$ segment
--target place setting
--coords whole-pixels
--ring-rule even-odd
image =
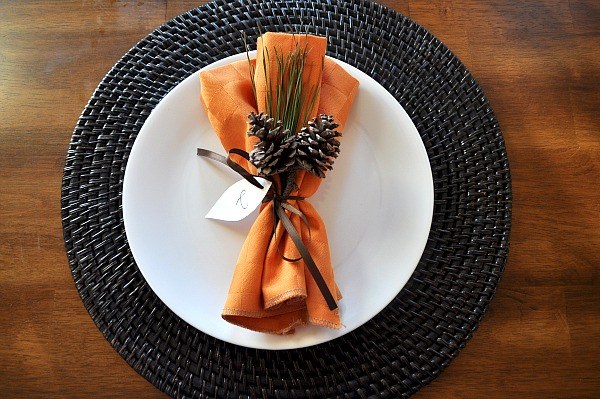
[[[491,107],[473,76],[448,48],[418,24],[391,10],[371,2],[215,2],[198,7],[160,26],[126,53],[105,76],[83,111],[74,132],[65,164],[62,192],[62,217],[66,250],[77,289],[92,319],[117,352],[142,376],[171,397],[408,397],[440,374],[470,339],[494,294],[507,257],[511,214],[510,172],[502,135]]]

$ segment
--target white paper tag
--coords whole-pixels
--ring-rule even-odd
[[[254,178],[263,186],[262,190],[250,183],[245,179],[236,182],[225,191],[205,216],[207,218],[226,221],[238,221],[243,219],[253,212],[261,203],[271,186],[272,182],[259,177]]]

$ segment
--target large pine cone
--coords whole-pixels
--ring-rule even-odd
[[[325,172],[333,168],[333,164],[340,151],[339,147],[340,143],[336,138],[342,134],[335,130],[340,124],[335,123],[332,116],[322,114],[314,118],[296,135],[297,148],[296,153],[296,161],[298,166],[322,178],[325,178]]]
[[[252,113],[248,116],[249,122],[248,136],[257,136],[260,140],[249,154],[250,161],[257,169],[259,175],[264,176],[269,176],[287,171],[294,166],[296,153],[296,143],[292,137],[286,139],[290,134],[289,130],[283,128],[281,121],[277,121],[262,113],[258,114]]]

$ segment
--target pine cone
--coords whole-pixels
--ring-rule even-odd
[[[297,147],[296,158],[298,166],[322,178],[325,178],[325,172],[333,168],[333,164],[340,151],[339,147],[340,143],[336,138],[342,135],[334,129],[340,125],[335,123],[332,116],[322,114],[314,118],[296,135]]]
[[[263,113],[257,114],[252,113],[247,117],[250,118],[248,136],[257,136],[260,140],[249,154],[251,163],[257,168],[259,175],[265,176],[269,176],[283,172],[289,169],[295,164],[296,148],[296,143],[292,138],[285,139],[289,134],[289,130],[283,128],[281,121],[276,121]]]
[[[288,131],[283,128],[281,121],[277,121],[262,112],[257,115],[253,112],[248,115],[250,127],[248,133],[247,131],[248,136],[256,136],[262,141],[271,142],[282,141]]]

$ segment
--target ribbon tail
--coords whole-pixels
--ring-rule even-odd
[[[286,202],[281,202],[281,207],[299,216],[300,217],[302,222],[306,225],[308,229],[309,237],[311,237],[311,232],[310,225],[305,215],[298,209]]]
[[[251,184],[260,189],[263,189],[263,187],[255,178],[252,174],[251,174],[239,164],[232,160],[231,155],[234,154],[241,156],[247,160],[249,160],[249,154],[245,151],[235,148],[230,150],[227,157],[221,155],[210,150],[199,148],[197,150],[197,155],[208,158],[226,165],[239,174]]]
[[[282,207],[276,206],[276,211],[278,216],[300,254],[313,278],[322,294],[330,310],[334,310],[338,307],[336,302],[323,277],[313,259],[310,253],[303,242],[300,235],[294,226]]]

